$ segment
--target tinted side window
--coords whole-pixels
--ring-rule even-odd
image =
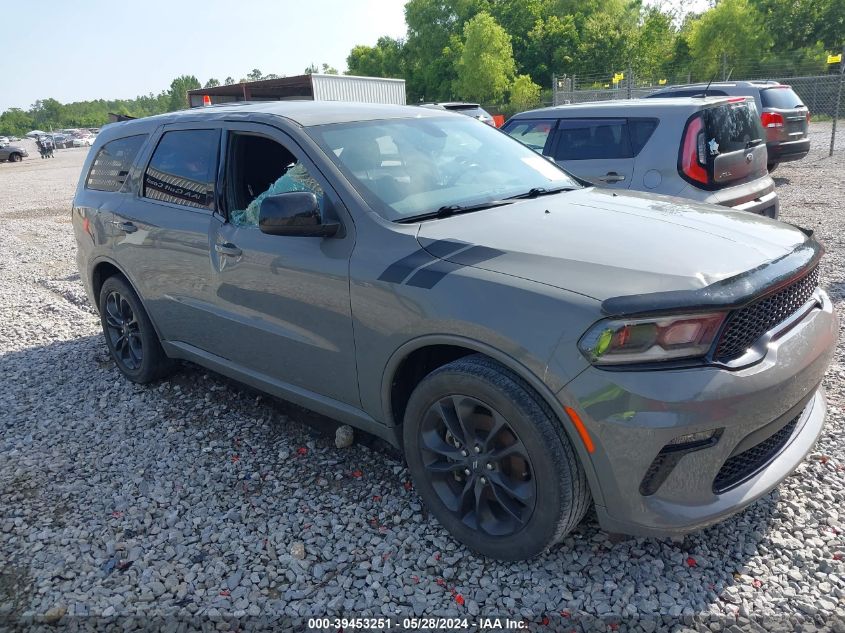
[[[632,156],[637,156],[643,148],[657,127],[658,123],[657,119],[628,119],[628,130],[630,138]]]
[[[693,96],[703,96],[705,92],[704,88],[698,88],[696,89],[687,89],[675,90],[648,95],[648,97],[657,98],[692,97]],[[706,96],[725,96],[728,94],[725,91],[711,88],[706,90]]]
[[[115,192],[121,189],[126,180],[131,166],[148,135],[137,135],[118,139],[106,143],[97,153],[92,163],[86,179],[85,188],[101,191]]]
[[[588,120],[560,120],[559,125],[558,140],[554,158],[558,160],[576,160],[630,158],[632,154],[625,119],[592,119]]]
[[[217,164],[219,137],[219,130],[180,130],[167,132],[161,137],[144,176],[144,196],[156,200],[193,207],[214,210],[214,187]]]
[[[555,120],[544,120],[523,119],[510,122],[503,130],[514,138],[520,141],[535,151],[542,152],[545,147],[549,135],[554,128],[555,124]]]

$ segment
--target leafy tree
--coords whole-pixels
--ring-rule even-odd
[[[691,24],[688,38],[693,68],[702,77],[721,76],[725,60],[727,68],[734,68],[735,73],[759,59],[771,46],[771,38],[765,27],[760,13],[746,0],[722,0],[713,8],[707,11]]]
[[[224,85],[232,85],[236,83],[233,77],[229,76],[228,75],[224,81]]]
[[[397,78],[405,77],[404,40],[382,36],[373,47],[360,45],[354,47],[347,58],[347,74],[354,75]]]
[[[521,68],[527,70],[531,76],[537,78],[545,85],[551,85],[553,75],[557,73],[572,71],[577,55],[580,41],[574,17],[570,15],[561,17],[554,15],[537,20],[532,28],[528,33],[526,50]]]
[[[322,69],[312,62],[309,66],[305,69],[304,74],[308,75],[317,73],[328,74],[332,74],[336,75],[339,74],[338,70],[326,63],[322,63]]]
[[[325,74],[338,75],[339,71],[335,68],[326,63],[322,63],[322,73]]]
[[[467,22],[464,28],[464,42],[460,57],[456,65],[457,77],[455,85],[457,92],[464,97],[482,102],[497,102],[502,100],[510,85],[515,72],[515,67],[510,36],[495,20],[489,13],[483,11]]]
[[[183,109],[188,107],[187,91],[202,87],[199,81],[194,75],[183,75],[176,78],[171,82],[170,89],[170,97],[168,111],[173,111]]]
[[[215,78],[210,78],[205,84],[203,87],[206,88],[211,88],[220,86],[220,81]]]
[[[319,69],[317,65],[316,64],[312,62],[309,66],[305,68],[304,73],[304,74],[309,75],[317,73],[319,73]]]
[[[22,136],[31,130],[35,128],[34,120],[31,114],[18,108],[12,108],[0,114],[0,134],[5,135]]]
[[[511,88],[510,99],[510,104],[515,111],[519,112],[537,107],[540,103],[541,87],[534,82],[530,76],[522,74],[516,77]]]
[[[246,81],[261,81],[264,77],[262,73],[259,69],[256,68],[246,75]]]
[[[408,29],[408,37],[404,47],[406,54],[405,77],[410,101],[424,100],[437,101],[449,98],[456,78],[455,37],[459,38],[463,35],[464,25],[475,15],[489,6],[489,0],[408,0],[405,6],[405,19]]]

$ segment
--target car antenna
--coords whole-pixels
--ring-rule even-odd
[[[718,69],[711,78],[707,85],[706,86],[703,92],[700,96],[705,97],[707,96],[707,91],[718,73]],[[694,96],[698,96],[700,95],[696,95]]]

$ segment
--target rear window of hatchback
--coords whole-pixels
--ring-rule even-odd
[[[790,109],[805,107],[801,99],[790,86],[780,86],[761,90],[761,101],[763,108]]]

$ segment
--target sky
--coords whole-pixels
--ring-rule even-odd
[[[327,63],[343,72],[348,51],[357,44],[373,45],[382,34],[398,38],[406,34],[402,0],[144,0],[138,3],[116,0],[0,0],[0,14],[4,26],[2,39],[4,53],[0,54],[0,112],[12,107],[29,108],[36,100],[51,97],[63,103],[92,99],[121,99],[166,90],[174,77],[185,74],[196,76],[203,83],[213,76],[222,82],[229,75],[237,81],[256,67],[265,74],[298,75],[309,65]],[[677,6],[686,11],[706,8],[707,0],[647,0],[649,4]]]
[[[135,3],[118,0],[0,0],[4,53],[0,55],[0,112],[12,107],[29,108],[36,100],[51,97],[63,103],[98,98],[110,99],[129,98],[166,89],[174,77],[184,74],[194,75],[203,83],[212,76],[222,81],[229,75],[237,81],[256,67],[265,74],[300,75],[310,63],[327,63],[343,72],[348,53],[355,44],[374,44],[381,35],[399,37],[405,34],[403,0],[147,0]]]

